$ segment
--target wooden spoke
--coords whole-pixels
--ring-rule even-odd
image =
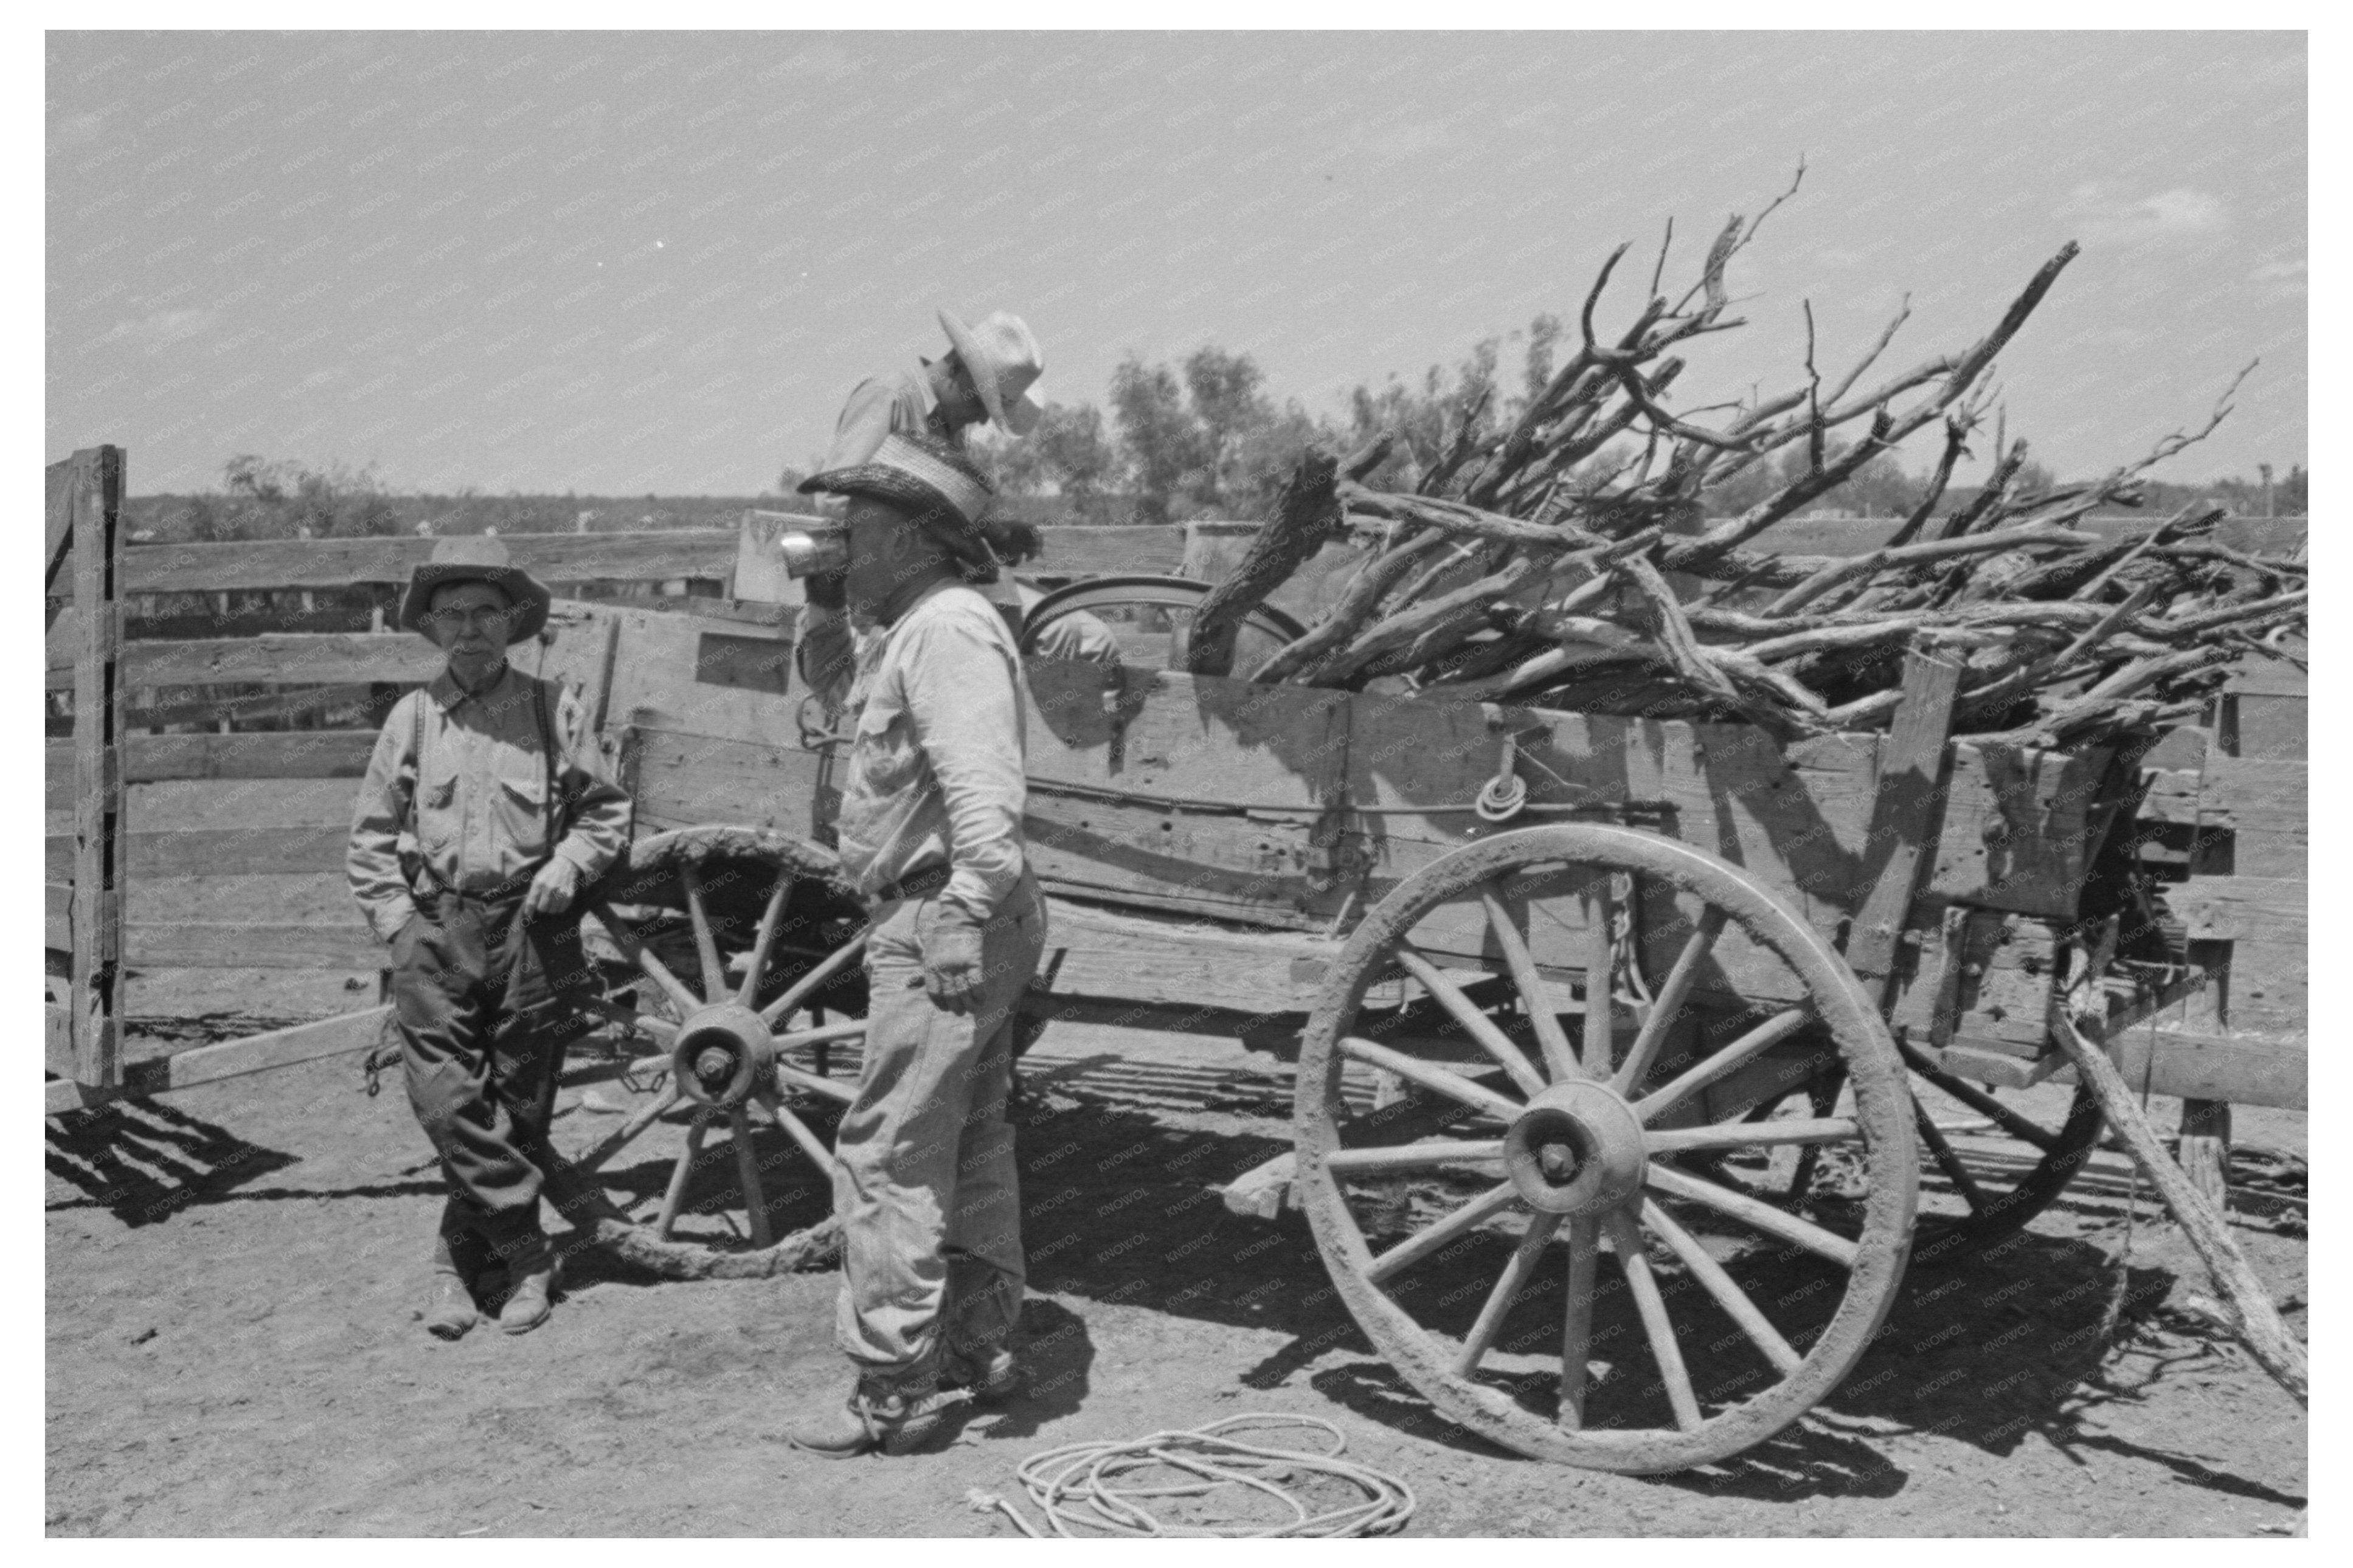
[[[680,864],[679,874],[685,895],[702,967],[705,997],[713,1003],[727,996],[724,971],[708,915],[699,873],[691,862]]]
[[[590,912],[594,913],[615,944],[629,961],[635,963],[681,1010],[681,1018],[695,1012],[704,1005],[639,939],[633,928],[614,910],[608,902],[601,900],[590,905]]]
[[[1492,880],[1481,887],[1481,897],[1490,928],[1503,954],[1538,1040],[1541,1053],[1555,1082],[1567,1081],[1582,1075],[1573,1047],[1548,999],[1548,994],[1525,937]],[[1539,1088],[1522,1083],[1523,1089],[1533,1095]]]
[[[772,1091],[763,1090],[756,1094],[760,1103],[818,1168],[830,1178],[838,1168],[835,1158],[813,1131]]]
[[[771,1063],[779,1087],[793,1089],[828,1098],[846,1105],[855,1100],[857,1091],[854,1086],[798,1069],[780,1060]]]
[[[754,1245],[763,1248],[773,1245],[775,1238],[758,1172],[757,1155],[752,1144],[750,1118],[741,1104],[732,1108],[730,1116],[731,1140],[746,1207],[748,1222]]]
[[[801,977],[782,995],[760,1011],[761,1018],[773,1028],[799,1005],[804,997],[812,994],[862,954],[870,933],[869,928],[861,928],[851,939]]]
[[[589,1173],[597,1169],[615,1153],[642,1133],[664,1114],[679,1103],[684,1092],[673,1079],[646,1105],[639,1107],[622,1124],[572,1163],[579,1172]]]
[[[1656,1091],[1632,1103],[1631,1108],[1638,1120],[1646,1124],[1706,1085],[1728,1075],[1755,1057],[1792,1036],[1814,1021],[1810,1008],[1793,1007],[1782,1011],[1721,1050],[1706,1058]]]
[[[1564,1216],[1540,1212],[1532,1216],[1523,1238],[1496,1281],[1452,1366],[1456,1376],[1472,1376]]]
[[[1507,1181],[1465,1204],[1402,1243],[1373,1259],[1366,1277],[1377,1284],[1432,1253],[1511,1205],[1517,1197],[1517,1189]]]
[[[1786,1144],[1811,1144],[1859,1138],[1859,1124],[1852,1118],[1820,1118],[1719,1123],[1695,1128],[1651,1131],[1645,1133],[1646,1149],[1652,1154],[1685,1152],[1690,1151]]]
[[[1935,1162],[1973,1211],[1986,1207],[1985,1195],[1924,1107],[1915,1100],[1914,1108],[1916,1130]]]
[[[1632,1094],[1639,1087],[1678,1016],[1715,943],[1728,921],[1727,912],[1712,904],[1704,910],[1693,935],[1687,939],[1629,1051],[1610,1081],[1620,1096]]]
[[[2041,1127],[1989,1094],[1939,1068],[1913,1047],[1899,1041],[1898,1049],[1912,1070],[1948,1095],[1986,1116],[2009,1133],[2050,1153],[2060,1146],[2057,1135]]]
[[[1597,1217],[1577,1215],[1569,1220],[1567,1291],[1563,1336],[1561,1385],[1557,1424],[1566,1429],[1576,1430],[1582,1427],[1589,1368],[1592,1315],[1597,1279],[1599,1226]]]
[[[1497,1092],[1439,1067],[1379,1044],[1355,1037],[1342,1038],[1339,1049],[1351,1058],[1388,1071],[1474,1109],[1484,1110],[1508,1122],[1522,1111],[1522,1105]]]
[[[790,873],[780,869],[762,915],[748,960],[746,973],[734,998],[738,1005],[747,1008],[754,1006],[760,980],[773,950],[783,910],[794,880]]]
[[[1604,868],[1590,878],[1584,900],[1588,922],[1587,988],[1582,1060],[1586,1075],[1600,1081],[1611,1077],[1611,1058],[1614,1048],[1614,973],[1615,967],[1614,908],[1611,873]]]
[[[621,1005],[602,995],[590,993],[579,996],[580,1004],[630,1030],[644,1033],[658,1044],[666,1047],[674,1042],[678,1026],[668,1021]]]
[[[1759,1200],[1710,1183],[1654,1161],[1648,1165],[1645,1184],[1672,1196],[1696,1202],[1743,1221],[1762,1233],[1852,1268],[1860,1252],[1857,1244]]]
[[[1604,1219],[1632,1295],[1680,1429],[1694,1431],[1704,1421],[1665,1303],[1637,1226],[1623,1208],[1610,1210]]]
[[[780,1050],[808,1045],[821,1045],[842,1039],[862,1037],[868,1027],[864,1019],[849,1019],[843,1022],[780,1034],[774,1037],[775,1045]]]
[[[1786,1374],[1797,1371],[1803,1360],[1699,1240],[1664,1211],[1654,1200],[1645,1197],[1641,1209],[1641,1221],[1662,1238],[1693,1274],[1778,1371]]]
[[[1532,1096],[1542,1091],[1546,1082],[1523,1052],[1482,1009],[1409,942],[1400,940],[1396,946],[1396,959],[1504,1069],[1523,1092]]]
[[[1335,1173],[1370,1174],[1473,1163],[1492,1163],[1504,1158],[1502,1140],[1445,1141],[1335,1151],[1325,1158],[1325,1165]]]
[[[688,1132],[686,1147],[674,1166],[656,1224],[656,1235],[660,1239],[669,1240],[683,1202],[690,1179],[699,1159],[709,1124],[710,1111],[698,1108]]]

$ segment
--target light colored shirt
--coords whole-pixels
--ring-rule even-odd
[[[603,776],[601,758],[581,706],[572,692],[507,668],[480,692],[469,694],[446,671],[396,704],[382,729],[356,800],[347,857],[347,875],[355,897],[378,939],[390,941],[416,909],[403,858],[421,867],[425,885],[470,892],[489,892],[535,871],[553,855],[577,866],[584,884],[607,870],[628,844],[629,797]],[[553,782],[569,819],[561,839],[551,846],[550,770],[533,686],[547,684],[546,718],[557,750]]]
[[[913,874],[945,865],[952,874],[940,898],[977,923],[986,921],[1018,881],[1026,864],[1021,823],[1026,802],[1026,721],[1029,703],[1017,647],[998,611],[983,595],[964,584],[945,583],[927,592],[888,627],[865,640],[849,704],[857,722],[836,826],[839,858],[853,885],[869,897]]]
[[[860,382],[852,391],[839,417],[836,433],[823,460],[821,472],[860,465],[874,454],[886,436],[893,432],[927,436],[956,445],[957,433],[952,433],[938,414],[938,403],[925,369],[896,371]]]

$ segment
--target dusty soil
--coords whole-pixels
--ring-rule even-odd
[[[839,1394],[845,1369],[830,1344],[831,1271],[754,1283],[665,1284],[582,1256],[552,1323],[521,1339],[481,1331],[451,1346],[425,1336],[415,1319],[439,1184],[396,1084],[368,1099],[352,1058],[288,1069],[48,1126],[46,1522],[51,1534],[1012,1534],[1005,1519],[967,1506],[969,1488],[1019,1495],[1013,1467],[1042,1447],[1196,1425],[1244,1411],[1302,1412],[1338,1423],[1353,1457],[1406,1478],[1420,1499],[1409,1533],[1433,1535],[2235,1535],[2288,1531],[2307,1494],[2306,1426],[2298,1409],[2190,1308],[2208,1282],[2143,1190],[2127,1228],[2128,1166],[2105,1153],[2021,1244],[1969,1267],[1915,1270],[1883,1333],[1841,1391],[1779,1438],[1727,1464],[1683,1475],[1636,1479],[1558,1469],[1458,1436],[1378,1359],[1328,1293],[1304,1223],[1230,1216],[1208,1189],[1282,1147],[1290,1082],[1281,1065],[1215,1041],[1054,1025],[1027,1062],[1021,1138],[1032,1295],[1023,1317],[1036,1392],[1010,1413],[969,1421],[935,1453],[832,1465],[798,1456],[778,1439],[795,1411]],[[2302,1116],[2242,1111],[2238,1235],[2301,1331],[2306,1287],[2302,1186],[2264,1152],[2304,1153]],[[143,979],[133,1006],[188,1014],[216,1005],[287,1017],[353,1006],[340,977],[253,973]],[[613,1123],[581,1098],[626,1105],[628,1088],[596,1068],[575,1072],[563,1098],[559,1141],[577,1150]],[[656,1192],[682,1134],[667,1125],[617,1163],[623,1185]],[[823,1214],[817,1183],[789,1183],[791,1224]],[[2119,1325],[2101,1335],[2129,1227]],[[780,1137],[762,1133],[761,1156],[796,1169]],[[695,1195],[725,1198],[724,1162]]]

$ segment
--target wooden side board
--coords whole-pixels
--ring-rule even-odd
[[[349,841],[347,827],[313,826],[310,826],[204,829],[133,833],[124,837],[132,879],[274,874],[311,874],[343,869]],[[70,835],[50,834],[45,840],[47,880],[55,883],[71,882],[73,840]]]
[[[431,644],[410,633],[271,633],[256,637],[133,642],[123,645],[121,662],[128,686],[149,687],[208,684],[317,685],[384,681],[419,682],[430,679],[443,668],[444,658]],[[47,684],[55,690],[71,687],[71,669],[50,667]]]
[[[392,1008],[380,1006],[127,1065],[118,1091],[86,1088],[63,1078],[47,1082],[46,1112],[51,1116],[104,1103],[118,1093],[146,1098],[263,1071],[366,1050],[379,1043]]]
[[[363,776],[378,735],[375,731],[313,731],[252,733],[129,735],[122,744],[121,779],[125,784],[224,779],[357,778]],[[69,801],[73,786],[71,742],[50,742],[45,747],[45,784],[53,809]]]

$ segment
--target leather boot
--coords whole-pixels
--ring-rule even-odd
[[[557,1258],[552,1244],[543,1237],[533,1237],[515,1250],[508,1258],[507,1270],[512,1288],[499,1314],[500,1328],[507,1334],[522,1334],[545,1323],[552,1312],[552,1297],[557,1272]]]
[[[944,1388],[963,1390],[975,1404],[996,1405],[1017,1397],[1024,1389],[1027,1381],[1011,1351],[1001,1346],[989,1350],[947,1351],[940,1382]]]
[[[440,1340],[453,1342],[461,1338],[480,1321],[480,1315],[463,1279],[453,1269],[436,1269],[422,1320],[427,1331]]]
[[[939,1390],[935,1373],[866,1374],[860,1377],[842,1404],[828,1405],[794,1424],[786,1436],[793,1447],[826,1458],[847,1458],[878,1449],[893,1458],[913,1451],[937,1434],[947,1411],[965,1396]]]

